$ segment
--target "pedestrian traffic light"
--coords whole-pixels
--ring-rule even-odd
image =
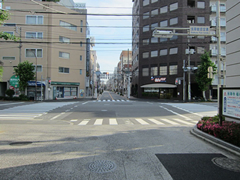
[[[48,84],[51,85],[51,80],[48,80]]]
[[[180,85],[181,83],[181,79],[177,78],[175,80],[175,85]]]

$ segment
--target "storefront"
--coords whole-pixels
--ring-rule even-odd
[[[67,98],[65,99],[72,98],[77,98],[78,96],[78,91],[80,83],[76,83],[62,82],[51,82],[51,86],[53,87],[53,99],[60,98]]]
[[[27,93],[27,97],[28,97],[33,100],[35,100],[35,93],[37,93],[37,100],[44,100],[45,98],[45,82],[37,81],[37,89],[36,88],[36,83],[35,83],[36,81],[28,81]],[[41,97],[42,94],[42,99]]]

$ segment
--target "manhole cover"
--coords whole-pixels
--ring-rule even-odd
[[[222,168],[232,171],[236,172],[240,172],[240,161],[235,160],[227,158],[221,157],[217,158],[213,158],[212,161],[214,164]]]
[[[32,144],[32,142],[27,141],[23,142],[13,142],[8,145],[17,146],[21,146],[25,145]]]
[[[114,162],[106,160],[99,160],[95,161],[91,163],[90,163],[88,167],[89,167],[90,171],[98,173],[105,173],[113,171],[116,167],[116,164]]]

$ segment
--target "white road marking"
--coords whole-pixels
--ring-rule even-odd
[[[150,121],[158,125],[163,125],[165,124],[154,119],[147,119]]]
[[[117,120],[115,119],[109,119],[109,124],[112,125],[118,125]]]
[[[184,118],[184,119],[189,120],[193,120],[185,116],[175,112],[169,109],[162,106],[158,106],[172,113]]]
[[[186,121],[174,118],[173,120],[177,121],[184,124],[190,125],[194,125],[194,123],[186,122]]]
[[[83,104],[83,105],[88,103],[89,102],[85,102],[81,104]]]
[[[103,119],[96,119],[96,120],[94,124],[95,125],[102,125],[103,121]]]
[[[145,121],[141,119],[135,119],[136,121],[143,125],[148,125],[150,124]]]
[[[84,120],[80,123],[77,125],[86,125],[89,121],[91,119],[86,119]]]
[[[76,122],[78,120],[76,119],[72,119],[71,122]]]
[[[64,112],[60,114],[55,116],[49,120],[53,120],[59,117],[64,114],[66,113]]]
[[[173,125],[181,125],[177,123],[169,120],[167,119],[161,119],[161,120]]]

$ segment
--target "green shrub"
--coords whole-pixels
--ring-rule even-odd
[[[13,89],[7,89],[5,92],[5,94],[12,98],[15,93]]]

